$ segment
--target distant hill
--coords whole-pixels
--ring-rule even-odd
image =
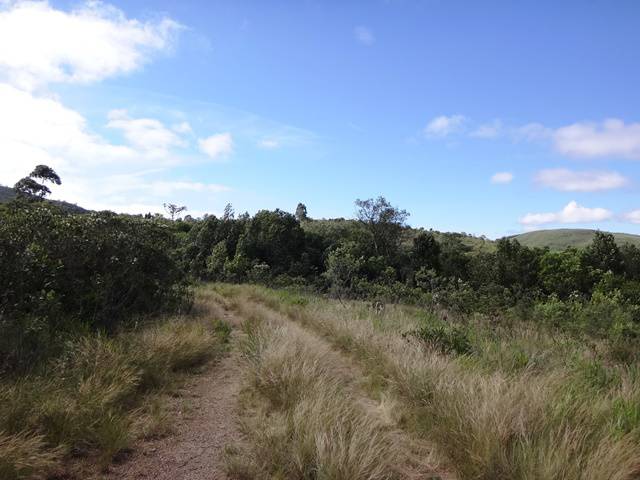
[[[555,229],[551,230],[542,230],[524,233],[510,237],[516,239],[523,245],[530,247],[548,247],[552,250],[562,250],[568,247],[582,248],[588,246],[592,241],[595,231],[590,229]],[[625,233],[613,233],[618,244],[629,243],[640,247],[640,235],[629,234]]]
[[[86,213],[89,211],[79,206],[68,202],[54,200],[45,200],[51,203],[60,207],[64,210],[71,213]],[[9,202],[15,198],[15,193],[13,188],[0,185],[0,204]]]

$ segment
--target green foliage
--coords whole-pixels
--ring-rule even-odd
[[[274,286],[298,286],[332,294],[341,299],[374,299],[386,302],[408,302],[434,308],[444,308],[461,315],[485,314],[497,317],[514,316],[594,337],[607,339],[619,346],[618,355],[633,358],[632,340],[640,320],[640,248],[630,245],[618,246],[613,235],[596,232],[591,245],[581,250],[572,248],[561,251],[527,247],[515,238],[506,238],[493,242],[463,234],[413,230],[405,225],[408,213],[380,198],[356,201],[357,219],[314,220],[304,216],[304,205],[300,205],[296,217],[281,211],[260,211],[253,218],[246,215],[235,218],[230,209],[221,219],[211,217],[195,222],[184,239],[184,264],[196,278],[258,283]]]
[[[15,204],[0,213],[0,367],[24,365],[55,351],[66,332],[87,329],[101,329],[112,331],[125,322],[134,321],[137,316],[151,314],[181,307],[188,298],[184,274],[171,254],[176,245],[174,236],[167,226],[156,221],[116,215],[108,212],[79,215],[70,215],[49,204]]]
[[[206,274],[209,279],[218,280],[222,279],[224,271],[225,264],[228,259],[226,241],[219,241],[214,247],[211,253],[206,260]]]
[[[374,253],[377,255],[392,256],[396,253],[400,240],[400,235],[405,222],[409,214],[405,211],[391,205],[385,198],[381,196],[376,199],[358,200],[355,203],[357,208],[356,217],[366,229],[370,235],[373,243]]]
[[[409,335],[419,339],[431,348],[439,351],[444,354],[469,355],[474,351],[470,330],[465,326],[432,318],[417,329],[411,331],[404,335]]]
[[[330,283],[333,293],[340,297],[350,290],[363,263],[363,259],[355,256],[353,252],[354,244],[347,244],[339,247],[334,250],[327,256],[325,276]]]

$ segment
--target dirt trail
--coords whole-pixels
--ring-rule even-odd
[[[231,352],[202,374],[194,377],[181,389],[182,396],[172,399],[171,411],[174,416],[174,432],[165,438],[143,442],[135,447],[131,456],[121,463],[113,465],[99,478],[132,480],[137,479],[172,480],[223,480],[228,478],[225,472],[225,447],[241,441],[238,423],[237,407],[241,381],[241,359],[236,347],[237,330],[233,331],[231,339]],[[224,318],[231,323],[238,323],[226,313]]]

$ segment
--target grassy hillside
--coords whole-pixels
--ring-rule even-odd
[[[55,200],[46,200],[53,204],[58,206],[67,211],[73,213],[86,213],[87,210],[77,205],[67,202]],[[15,193],[13,188],[0,185],[0,204],[9,202],[15,198]]]
[[[595,230],[587,229],[555,229],[553,230],[543,230],[530,232],[510,237],[516,239],[523,245],[530,247],[548,247],[552,250],[561,250],[570,246],[578,248],[585,247],[590,244],[594,236]],[[629,243],[640,246],[640,236],[626,233],[613,233],[618,244]]]

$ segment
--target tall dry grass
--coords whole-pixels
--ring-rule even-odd
[[[474,352],[469,355],[446,355],[403,333],[421,323],[414,310],[398,307],[388,309],[380,316],[358,303],[340,304],[312,297],[304,297],[253,287],[224,287],[220,291],[236,303],[256,302],[278,311],[313,330],[358,360],[367,372],[376,372],[385,388],[391,388],[406,410],[406,426],[435,441],[447,455],[461,479],[545,479],[588,480],[605,479],[628,480],[640,478],[640,378],[638,366],[603,365],[593,358],[593,350],[568,339],[558,338],[518,325],[508,333],[484,332],[475,326]],[[526,361],[522,361],[522,345],[529,349]]]
[[[162,407],[162,393],[174,387],[184,374],[212,359],[223,351],[224,335],[220,331],[219,323],[201,316],[163,319],[148,325],[110,337],[102,335],[88,335],[69,342],[64,355],[26,377],[0,380],[0,479],[5,480],[44,477],[68,455],[90,455],[101,465],[105,465],[119,452],[129,446],[134,438],[167,432],[168,415]]]
[[[346,480],[407,478],[409,470],[417,468],[412,462],[410,448],[396,436],[393,428],[365,408],[352,390],[344,365],[324,343],[295,326],[280,322],[258,305],[252,308],[246,304],[241,307],[245,322],[246,337],[243,343],[243,351],[247,361],[247,386],[244,398],[253,413],[245,419],[244,430],[249,442],[249,448],[230,457],[229,470],[237,478],[326,479]]]

